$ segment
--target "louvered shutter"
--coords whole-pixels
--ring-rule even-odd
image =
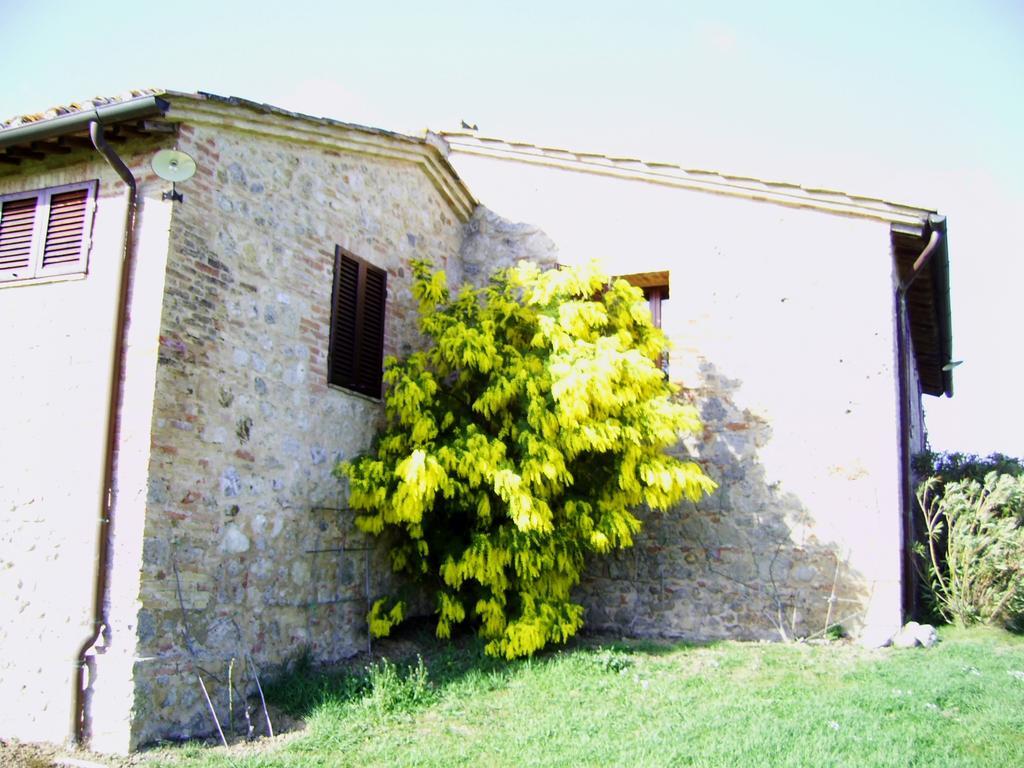
[[[381,389],[386,292],[386,272],[371,265],[338,246],[336,250],[334,281],[332,300],[332,318],[328,357],[328,382],[373,397],[380,397]]]
[[[386,293],[386,272],[366,264],[363,288],[363,307],[358,345],[356,390],[378,398],[381,394]]]
[[[32,277],[32,257],[36,210],[39,196],[34,195],[26,198],[7,199],[0,203],[0,280],[14,280]]]
[[[356,335],[357,326],[356,318],[359,266],[358,262],[345,254],[339,249],[336,253],[333,297],[332,304],[332,323],[329,348],[329,382],[347,388],[354,388],[355,379]]]
[[[52,194],[49,201],[49,207],[45,237],[42,247],[42,253],[39,274],[60,274],[80,270],[85,248],[85,229],[89,198],[89,189],[83,188],[70,191]]]
[[[0,281],[20,281],[34,278],[85,272],[92,221],[93,203],[96,195],[97,181],[88,181],[26,193],[8,195],[0,197]]]

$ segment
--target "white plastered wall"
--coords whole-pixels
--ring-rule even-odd
[[[755,442],[764,488],[776,498],[784,494],[806,513],[801,524],[789,526],[794,543],[813,540],[835,552],[868,599],[853,624],[866,633],[895,631],[900,621],[898,416],[892,262],[888,223],[717,195],[454,153],[449,159],[482,203],[507,218],[539,225],[558,245],[560,263],[575,264],[597,257],[612,275],[669,270],[671,298],[663,306],[663,325],[673,341],[671,377],[688,388],[726,397],[742,416],[738,431],[753,423],[768,425]],[[758,504],[758,494],[742,489],[750,506]]]
[[[145,521],[160,324],[170,226],[173,213],[172,202],[162,199],[167,183],[151,179],[140,186],[135,248],[136,255],[127,320],[127,332],[123,378],[125,382],[121,412],[116,470],[117,494],[112,526],[113,535],[108,594],[112,641],[109,647],[100,647],[95,658],[95,672],[86,715],[91,748],[101,752],[124,753],[130,751],[134,698],[133,672],[137,658],[137,631],[140,579],[143,560],[143,530]]]
[[[66,742],[72,735],[77,652],[91,632],[113,339],[127,197],[125,187],[98,154],[82,152],[81,159],[64,165],[37,164],[37,172],[13,171],[0,177],[0,195],[99,178],[100,186],[93,222],[87,275],[53,282],[0,287],[1,371],[0,382],[0,532],[0,736],[32,741]],[[109,651],[134,647],[133,620],[137,587],[141,535],[132,529],[134,518],[141,525],[143,508],[131,509],[140,488],[144,494],[152,404],[152,371],[147,384],[144,370],[155,368],[156,336],[152,334],[159,317],[170,205],[143,183],[140,196],[141,208],[135,237],[141,266],[137,278],[127,365],[126,412],[122,421],[121,516],[113,563],[130,574],[126,583],[115,580],[112,615],[120,626]],[[107,699],[106,716],[125,720],[132,701],[119,693]],[[139,177],[150,152],[128,159]]]

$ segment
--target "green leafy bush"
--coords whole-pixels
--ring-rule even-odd
[[[527,263],[497,273],[483,289],[464,287],[452,298],[444,275],[416,262],[413,291],[420,304],[420,328],[430,346],[386,367],[386,426],[372,453],[337,467],[350,481],[349,504],[358,511],[357,526],[372,534],[389,533],[392,567],[424,583],[436,596],[438,637],[448,637],[457,623],[472,623],[487,641],[487,653],[512,658],[531,654],[551,642],[564,642],[581,628],[583,608],[569,600],[588,556],[631,546],[641,523],[632,511],[642,505],[665,511],[685,499],[696,500],[716,487],[697,464],[665,454],[683,435],[703,429],[695,407],[676,401],[676,392],[657,365],[667,346],[664,334],[654,326],[641,292],[622,280],[611,281],[596,268],[542,271]],[[384,635],[405,616],[404,603],[386,598],[375,602],[369,618],[372,633]]]
[[[982,483],[972,480],[960,480],[943,485],[940,478],[932,477],[919,487],[917,495],[925,526],[926,542],[915,546],[924,563],[926,580],[934,606],[944,619],[962,625],[980,622],[1018,624],[1024,614],[1024,478],[990,471]]]
[[[975,454],[955,452],[935,452],[927,450],[915,455],[914,460],[914,469],[919,478],[936,478],[942,483],[949,483],[964,480],[972,480],[982,483],[987,475],[991,472],[1016,476],[1024,475],[1024,461],[997,452],[984,457]]]

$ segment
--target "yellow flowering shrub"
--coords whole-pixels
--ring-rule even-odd
[[[664,453],[684,435],[702,430],[696,408],[680,403],[657,363],[668,345],[662,331],[654,327],[641,291],[622,280],[611,280],[596,267],[542,271],[527,262],[496,274],[484,288],[464,287],[452,297],[445,275],[420,262],[414,264],[414,294],[420,305],[420,328],[430,345],[402,360],[386,360],[386,426],[373,451],[336,468],[347,479],[358,528],[372,534],[390,533],[392,568],[424,583],[437,594],[437,636],[448,637],[455,625],[469,621],[486,640],[488,653],[509,658],[529,655],[551,642],[564,642],[581,628],[584,610],[569,597],[589,556],[631,546],[641,524],[632,511],[643,505],[666,511],[684,499],[696,501],[716,487],[697,464]],[[385,599],[374,604],[369,619],[372,633],[385,636],[403,616],[404,605]]]

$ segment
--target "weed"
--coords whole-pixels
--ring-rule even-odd
[[[826,640],[835,641],[842,639],[848,635],[842,625],[838,624],[834,624],[829,626],[825,633]]]
[[[421,656],[417,655],[417,663],[403,669],[386,659],[367,667],[368,692],[364,700],[365,704],[379,716],[411,711],[429,702],[434,694],[428,678],[428,672]]]
[[[622,673],[634,665],[634,659],[622,651],[615,648],[603,648],[588,656],[593,667],[603,672],[613,673],[617,674]]]

